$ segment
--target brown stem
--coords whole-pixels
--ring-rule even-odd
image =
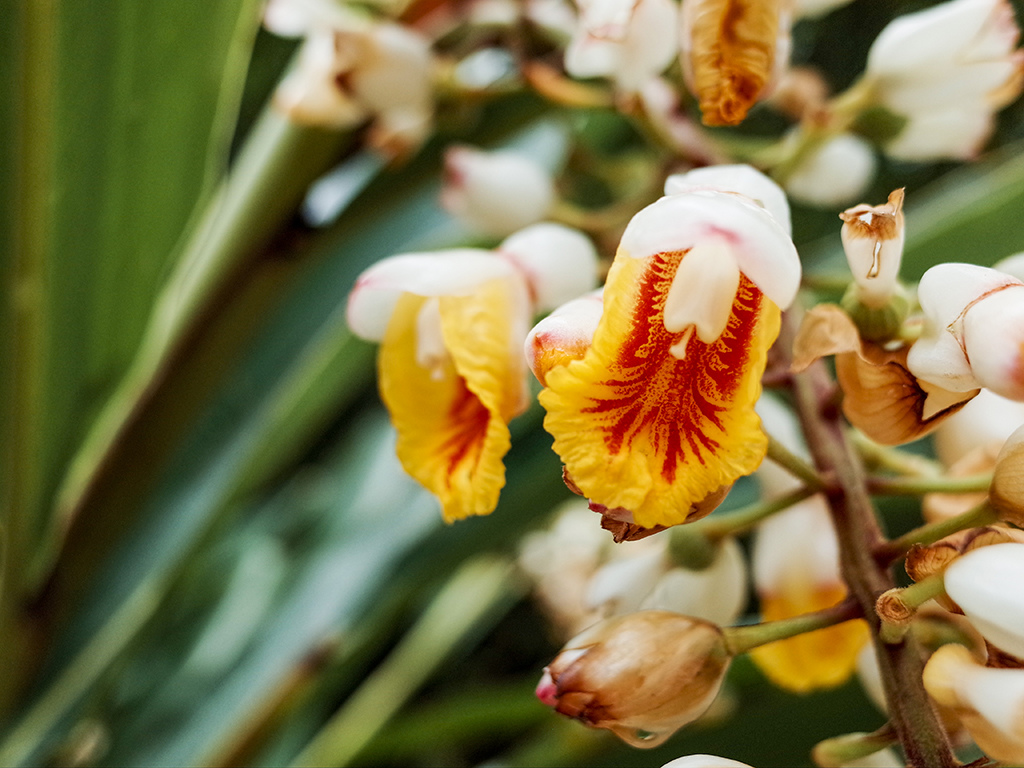
[[[833,474],[836,484],[825,493],[839,540],[843,578],[869,624],[889,708],[891,722],[902,744],[909,767],[951,768],[959,764],[922,685],[923,662],[917,642],[910,632],[900,643],[886,644],[879,639],[880,621],[875,611],[875,602],[881,593],[895,586],[889,570],[877,563],[874,553],[883,541],[866,483],[866,475],[859,456],[846,437],[838,410],[828,405],[835,386],[823,363],[819,361],[804,372],[793,376],[793,390],[797,409],[812,456],[820,472]],[[786,317],[780,342],[785,350],[791,348],[796,319],[790,312]]]

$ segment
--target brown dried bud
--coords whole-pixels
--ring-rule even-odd
[[[899,588],[893,588],[882,593],[877,599],[875,609],[878,616],[885,621],[897,625],[904,625],[910,622],[916,613],[916,606],[908,606],[901,596],[903,590]]]
[[[990,501],[999,513],[1001,519],[1019,526],[1024,526],[1024,426],[1016,430],[1005,442],[997,459],[990,491]]]
[[[665,611],[642,611],[608,619],[593,626],[571,640],[546,669],[536,691],[538,698],[549,706],[592,727],[608,729],[634,747],[653,747],[662,743],[679,728],[701,716],[715,699],[731,660],[720,628],[706,621]]]

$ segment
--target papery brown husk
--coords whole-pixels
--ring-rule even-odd
[[[844,395],[842,408],[847,419],[868,437],[881,445],[898,445],[924,437],[981,391],[952,392],[916,379],[906,367],[907,345],[890,351],[874,343],[862,341],[853,321],[836,305],[822,304],[808,311],[794,341],[794,371],[802,370],[821,357],[835,354],[836,376]]]

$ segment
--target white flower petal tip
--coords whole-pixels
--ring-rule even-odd
[[[938,704],[954,711],[980,749],[990,758],[1009,765],[1024,764],[1024,670],[1018,669],[988,668],[976,661],[965,647],[949,643],[935,651],[925,666],[923,681],[925,689]]]
[[[1012,7],[1006,0],[955,0],[897,18],[888,25],[875,40],[868,54],[866,74],[880,104],[908,119],[907,125],[886,147],[886,154],[905,160],[969,159],[979,152],[994,127],[993,113],[1018,97],[1024,82],[1022,53],[1015,49],[1020,35]]]
[[[634,216],[623,234],[620,250],[632,258],[647,258],[657,254],[690,250],[700,244],[715,240],[726,242],[741,273],[745,275],[770,299],[782,309],[787,308],[795,298],[801,280],[801,267],[798,254],[789,235],[771,213],[744,195],[710,190],[663,197]]]
[[[982,386],[1012,400],[1024,400],[1024,283],[1005,273],[989,268],[967,264],[952,263],[938,265],[928,270],[919,282],[918,297],[926,319],[924,332],[909,350],[907,367],[917,378],[953,391],[965,391]]]
[[[993,269],[1003,272],[1012,276],[1019,280],[1024,281],[1024,251],[1002,259],[993,265]]]
[[[445,182],[441,195],[441,206],[472,229],[491,236],[507,236],[522,228],[538,222],[547,214],[555,199],[555,189],[550,173],[526,155],[511,151],[486,152],[465,145],[449,148],[445,155]]]
[[[706,620],[721,626],[727,626],[735,623],[745,607],[748,597],[748,577],[745,557],[739,544],[734,537],[727,537],[721,541],[711,565],[701,571],[678,567],[666,570],[640,605],[643,610],[666,610]]]
[[[624,91],[635,92],[669,65],[676,53],[676,32],[678,21],[678,6],[670,0],[577,0],[580,11],[578,26],[566,50],[565,70],[574,77],[609,77]]]
[[[799,163],[786,180],[785,187],[791,199],[812,207],[827,208],[848,204],[858,198],[874,178],[877,166],[876,156],[871,144],[859,136],[847,133],[833,137]]]
[[[510,236],[499,246],[498,253],[508,258],[525,273],[538,311],[548,311],[594,288],[597,281],[598,254],[590,239],[580,231],[558,224],[545,222],[529,226]]]
[[[597,291],[564,304],[538,323],[527,336],[524,347],[527,363],[538,380],[544,385],[547,372],[557,366],[564,365],[572,360],[582,358],[591,343],[603,311],[601,291]]]
[[[348,324],[353,333],[366,340],[379,342],[383,339],[391,316],[402,292],[424,296],[467,295],[475,288],[488,280],[496,278],[518,278],[518,272],[505,260],[486,250],[467,248],[436,252],[401,254],[381,260],[363,272],[357,280],[349,296],[346,312]]]
[[[849,266],[859,289],[859,297],[862,303],[875,308],[885,307],[896,288],[902,256],[905,234],[904,216],[902,210],[904,192],[903,188],[892,191],[885,204],[877,206],[859,205],[845,211],[839,215],[844,223],[841,230],[841,238]]]
[[[677,758],[663,765],[661,768],[752,768],[748,764],[727,758],[712,755],[702,754],[697,754]]]
[[[1024,544],[1005,543],[977,548],[954,560],[945,570],[944,581],[946,592],[961,608],[974,626],[988,641],[1002,650],[1020,658],[1024,658],[1024,592],[1020,589],[1024,581]]]
[[[344,6],[331,0],[268,0],[263,11],[263,24],[267,30],[280,37],[293,38],[308,35],[315,30],[355,28],[367,24],[364,19]]]
[[[771,214],[787,233],[791,232],[790,210],[786,194],[776,182],[760,171],[749,165],[742,164],[712,166],[694,169],[690,171],[671,175],[666,181],[664,191],[665,195],[671,195],[711,190],[736,193],[744,195],[757,203]]]

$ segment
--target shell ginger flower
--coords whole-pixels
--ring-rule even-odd
[[[493,512],[504,483],[503,457],[511,445],[507,423],[527,407],[527,393],[521,348],[534,312],[591,288],[596,280],[596,253],[586,236],[555,224],[540,224],[509,237],[495,252],[468,248],[393,256],[378,263],[361,274],[349,298],[347,313],[350,328],[360,337],[381,343],[378,360],[379,388],[398,434],[396,452],[406,471],[439,498],[446,521]]]
[[[954,0],[895,19],[882,31],[869,50],[865,77],[880,104],[908,120],[904,128],[885,148],[887,155],[904,160],[971,159],[980,151],[995,126],[994,113],[1016,99],[1024,82],[1024,52],[1016,49],[1019,33],[1012,5],[1005,0]]]
[[[547,386],[538,397],[547,414],[545,421],[568,477],[583,496],[643,528],[681,524],[711,510],[700,504],[756,469],[767,452],[767,441],[754,410],[768,351],[779,331],[780,309],[793,301],[800,279],[800,262],[789,235],[768,211],[746,195],[711,189],[702,189],[666,196],[639,212],[627,226],[604,289],[602,313],[594,325],[594,313],[583,313],[579,334],[568,328],[532,336],[530,354],[536,376]]]

